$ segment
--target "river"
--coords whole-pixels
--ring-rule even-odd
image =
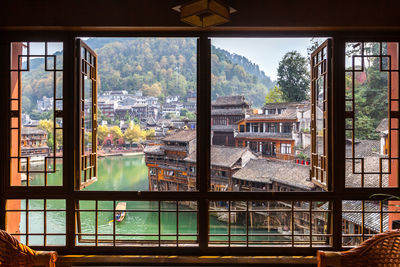
[[[122,234],[116,239],[123,240],[158,240],[158,236],[139,236],[141,235],[156,235],[160,232],[163,236],[160,240],[175,240],[177,236],[166,236],[177,234],[176,204],[165,202],[161,202],[160,228],[158,214],[158,201],[125,201],[128,209],[133,211],[127,212],[124,221],[116,223],[116,234]],[[116,191],[148,191],[147,165],[146,167],[143,154],[134,156],[125,156],[98,158],[98,180],[83,190]],[[184,205],[178,205],[179,210],[178,223],[178,232],[189,236],[179,237],[180,240],[196,240],[197,228],[197,213]],[[106,209],[113,209],[113,201],[98,201],[99,212],[98,217],[98,234],[113,234],[113,212],[100,211]],[[47,211],[47,233],[65,233],[66,229],[65,211]],[[87,234],[95,234],[95,213],[88,211],[80,212],[81,232]],[[43,212],[29,212],[29,233],[43,233]],[[227,223],[217,220],[215,216],[210,216],[210,234],[228,234]],[[65,200],[47,200],[47,209],[53,210],[65,209]],[[49,186],[58,184],[62,181],[61,171],[48,177]],[[65,245],[65,236],[48,237],[48,244]],[[29,210],[42,209],[44,204],[42,200],[29,200]],[[81,210],[95,209],[95,201],[80,201],[79,206]],[[29,245],[43,245],[43,236],[30,236]],[[231,233],[240,234],[246,234],[245,226],[236,225],[231,225]],[[38,185],[43,184],[43,177],[38,175],[30,181],[31,185]],[[20,231],[25,232],[26,219],[23,214],[21,218]],[[227,236],[213,236],[211,240],[227,240]],[[249,233],[265,233],[267,232],[251,228]],[[245,236],[238,236],[231,240],[245,240]],[[132,237],[123,236],[123,234],[134,234],[139,235]],[[25,202],[21,201],[21,208],[25,209]],[[259,238],[258,240],[266,240],[267,237]],[[21,241],[26,241],[23,237]]]

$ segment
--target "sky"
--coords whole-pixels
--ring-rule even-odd
[[[212,44],[219,48],[244,56],[254,63],[259,65],[260,69],[264,71],[266,75],[270,77],[272,80],[276,80],[277,76],[277,69],[280,61],[286,52],[295,50],[299,52],[304,56],[307,57],[307,48],[311,45],[310,38],[212,38]]]

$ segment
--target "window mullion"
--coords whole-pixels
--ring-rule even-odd
[[[330,146],[330,155],[332,160],[330,160],[330,172],[329,170],[331,189],[336,195],[341,195],[344,189],[345,181],[345,168],[342,167],[345,166],[345,123],[344,125],[345,118],[344,93],[345,91],[343,87],[345,84],[344,78],[345,56],[345,42],[341,39],[335,38],[332,51],[333,52],[332,59],[332,79],[332,89],[329,93],[330,100],[328,102],[331,107],[332,112],[329,115],[330,122],[329,124],[330,128],[329,133],[331,135],[329,144],[336,144]],[[342,245],[342,201],[339,196],[333,203],[332,233],[333,237],[333,249],[340,249]]]
[[[65,134],[68,133],[74,133],[78,130],[76,116],[77,106],[76,108],[77,98],[77,85],[74,78],[75,68],[75,37],[71,35],[64,40],[64,72],[63,88],[74,88],[74,90],[63,90],[64,104],[64,132],[63,136],[64,160],[66,166],[63,170],[63,184],[68,195],[66,197],[66,247],[70,249],[74,247],[75,243],[75,199],[73,195],[74,193],[74,178],[77,173],[75,172],[77,168],[75,162],[76,155],[73,153],[77,153],[74,148],[78,139],[75,134]]]
[[[211,117],[211,58],[211,43],[207,35],[203,35],[199,38],[198,45],[198,73],[197,77],[198,81],[197,108],[197,165],[196,171],[197,183],[198,190],[203,194],[206,194],[209,188],[210,166],[210,139],[211,127],[210,123]],[[199,243],[200,249],[206,249],[208,245],[208,222],[209,218],[208,211],[208,201],[206,197],[199,200],[199,214],[198,218],[199,232]]]

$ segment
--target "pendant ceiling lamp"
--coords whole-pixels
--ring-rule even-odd
[[[236,11],[235,9],[227,5],[220,1],[214,0],[193,0],[173,7],[174,10],[180,12],[182,21],[191,25],[200,27],[205,28],[229,22],[230,20],[230,14]]]

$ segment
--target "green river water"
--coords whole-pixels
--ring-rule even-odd
[[[177,232],[186,236],[180,236],[178,240],[190,240],[195,241],[198,229],[197,212],[185,205],[167,202],[160,202],[161,213],[158,219],[158,201],[126,201],[128,211],[123,222],[115,222],[116,240],[158,240],[158,236],[149,236],[161,234],[161,240],[176,240]],[[144,191],[148,190],[147,166],[145,164],[143,155],[116,157],[99,158],[98,165],[98,180],[84,190],[117,191]],[[47,245],[65,245],[65,239],[66,221],[65,211],[50,211],[54,210],[65,210],[65,200],[47,200],[46,233],[60,233],[60,236],[47,236]],[[113,234],[114,215],[113,211],[103,211],[109,209],[113,209],[113,201],[98,201],[98,234]],[[29,200],[29,210],[28,221],[29,233],[44,234],[44,212],[35,212],[34,210],[43,209],[44,200]],[[95,201],[79,201],[81,229],[81,234],[95,234],[95,212],[86,210],[95,209]],[[217,220],[215,216],[210,216],[210,234],[228,234],[228,223]],[[61,171],[48,176],[48,185],[57,185],[61,183]],[[44,245],[43,236],[30,235],[28,245]],[[245,226],[231,225],[231,233],[244,235],[246,231]],[[20,229],[21,233],[26,233],[26,215],[22,211]],[[43,184],[43,177],[37,176],[30,181],[31,186]],[[267,232],[259,229],[249,229],[249,233],[267,234]],[[210,236],[210,240],[227,240],[227,236]],[[232,240],[246,240],[245,236],[232,237]],[[111,238],[106,236],[99,236],[99,240]],[[25,201],[21,201],[21,208],[25,209]],[[268,237],[257,237],[257,240],[266,240]],[[122,236],[125,234],[134,234],[138,236]],[[21,237],[21,241],[26,242],[25,237]],[[176,216],[176,209],[178,205],[178,216]],[[249,237],[250,241],[256,237]],[[90,242],[85,245],[94,245]],[[61,165],[56,168],[61,170]],[[89,236],[85,238],[94,238]]]

